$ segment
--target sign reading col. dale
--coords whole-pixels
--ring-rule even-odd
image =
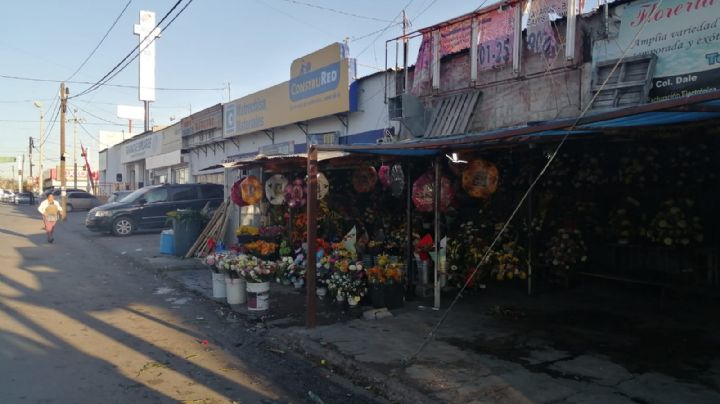
[[[355,73],[354,60],[348,58],[347,46],[337,43],[295,60],[291,66],[291,80],[233,101],[224,105],[223,114],[223,133],[226,138],[321,117],[355,110],[355,102],[351,89]]]
[[[720,0],[652,0],[631,3],[626,5],[623,11],[617,45],[610,41],[606,43],[607,57],[600,56],[597,45],[594,53],[602,59],[611,59],[620,57],[623,49],[630,48],[626,56],[642,55],[653,53],[657,55],[657,63],[650,93],[650,102],[692,95],[720,89]]]

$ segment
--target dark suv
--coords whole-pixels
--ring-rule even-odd
[[[89,211],[85,223],[89,230],[99,232],[110,232],[117,236],[127,236],[138,230],[159,230],[165,227],[167,219],[166,213],[180,209],[190,209],[201,210],[209,201],[212,208],[218,207],[224,201],[224,189],[222,185],[214,184],[168,184],[145,187],[135,191],[123,198],[121,202],[114,202],[99,206]]]

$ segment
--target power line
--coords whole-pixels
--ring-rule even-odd
[[[95,47],[71,76],[66,79],[66,82],[70,80],[80,71],[99,48],[111,31],[115,26],[121,17],[122,17],[129,6],[133,0],[128,0],[127,4],[116,18],[110,27]]]
[[[295,21],[305,25],[327,36],[331,36],[329,33],[311,24],[306,21],[300,19],[291,14],[286,12],[271,5],[264,1],[260,0],[260,3],[265,5],[265,6],[285,15],[291,19],[295,20]]]
[[[402,14],[403,10],[407,9],[413,2],[415,0],[409,0],[407,4],[403,8],[389,24],[383,29],[380,32],[371,43],[367,45],[364,49],[355,56],[356,59],[365,52],[372,46],[375,44],[382,34],[383,34],[391,27],[395,24],[397,20]]]
[[[305,6],[335,13],[362,19],[370,20],[387,23],[391,21],[374,17],[365,16],[339,10],[314,4],[304,2],[295,0],[281,0],[286,2]]]
[[[415,16],[415,19],[419,18],[422,14],[423,14],[437,2],[437,0],[433,0],[430,4],[419,13]],[[485,3],[484,1],[483,4]],[[482,5],[481,6],[482,8]]]
[[[94,85],[98,82],[78,81],[68,81],[53,79],[47,79],[0,74],[0,78],[25,81],[41,82],[62,83],[64,82],[70,84],[83,84]],[[219,91],[226,89],[221,87],[215,88],[179,88],[157,87],[154,90],[163,91]],[[110,87],[137,89],[138,85],[112,84],[102,83],[101,86]]]
[[[78,106],[74,103],[73,102],[72,106],[89,115],[95,118],[113,125],[118,125],[118,123],[105,119],[86,110]]]
[[[157,39],[157,36],[153,36],[148,42],[143,49],[136,53],[135,52],[147,38],[147,36],[141,39],[137,45],[119,62],[107,73],[99,80],[94,84],[71,98],[76,98],[96,90],[105,83],[113,78],[122,71],[133,61],[138,57],[140,53]],[[151,32],[151,33],[161,25],[177,7],[181,4],[183,0],[178,0],[167,13],[163,17]],[[183,9],[179,12],[175,18],[177,18],[193,0],[190,0]],[[174,19],[164,27],[160,29],[160,32],[164,31],[174,20]]]

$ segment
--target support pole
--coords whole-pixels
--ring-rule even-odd
[[[412,209],[413,205],[412,201],[411,182],[411,168],[408,164],[406,171],[406,185],[408,188],[406,198],[406,246],[405,255],[406,259],[407,283],[406,298],[415,298],[415,281],[416,271],[414,267],[413,241],[412,236]]]
[[[68,90],[63,83],[61,83],[60,92],[61,101],[60,108],[60,156],[61,196],[61,205],[64,213],[62,216],[65,221],[67,217],[66,211],[67,204],[66,179],[65,138],[65,128],[67,104],[67,98]]]
[[[148,132],[150,129],[150,113],[149,108],[150,102],[148,101],[144,101],[144,132]]]
[[[317,195],[318,155],[316,145],[311,145],[308,152],[307,165],[308,180],[307,181],[308,190],[307,201],[307,267],[306,271],[307,283],[307,307],[306,328],[314,328],[316,325],[316,265],[317,243]]]
[[[433,193],[434,217],[434,242],[435,246],[434,275],[434,309],[440,309],[440,287],[439,282],[440,256],[440,210],[441,188],[441,161],[440,157],[436,157],[435,162],[435,173]]]

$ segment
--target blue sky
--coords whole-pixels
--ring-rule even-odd
[[[385,66],[385,41],[401,34],[399,14],[404,7],[414,30],[434,24],[496,2],[491,0],[195,0],[163,33],[156,43],[156,86],[166,90],[158,90],[151,111],[153,125],[165,125],[206,107],[228,100],[227,82],[232,100],[287,80],[292,60],[334,42],[340,42],[348,38],[351,57],[357,58],[360,77]],[[57,98],[60,80],[68,80],[96,46],[119,15],[117,23],[91,58],[67,84],[71,96],[89,87],[85,82],[93,83],[101,78],[138,44],[138,37],[133,34],[133,25],[138,22],[140,9],[154,11],[158,22],[178,0],[132,0],[124,13],[119,16],[129,0],[36,0],[32,1],[8,1],[3,4],[4,21],[0,28],[0,156],[17,156],[28,151],[28,137],[39,137],[39,110],[32,104],[36,99],[44,103],[46,130],[57,108],[50,110]],[[86,122],[77,128],[78,141],[95,149],[99,130],[127,131],[127,122],[116,117],[116,105],[141,105],[135,88],[104,86],[98,90],[70,101],[70,110],[78,109],[77,116]],[[59,123],[56,122],[46,141],[46,166],[59,164]],[[138,79],[137,59],[111,81],[111,85],[136,86]],[[73,124],[67,126],[67,151],[71,154]],[[12,164],[0,164],[0,176],[10,177]],[[390,64],[395,64],[393,46]],[[181,7],[191,0],[183,0]]]

